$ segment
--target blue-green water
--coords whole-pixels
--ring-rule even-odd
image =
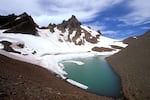
[[[80,61],[85,63],[82,65],[78,65],[74,63],[68,62],[63,62],[65,61],[60,62],[63,63],[65,67],[64,71],[65,70],[68,73],[67,77],[83,84],[87,85],[88,87],[87,91],[95,93],[101,95],[116,97],[118,97],[120,95],[120,91],[121,87],[120,84],[120,80],[119,78],[107,63],[103,58],[102,60],[102,56],[94,56],[96,57],[83,58],[73,59],[71,60],[75,60]]]

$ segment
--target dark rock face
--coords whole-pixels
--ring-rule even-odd
[[[18,33],[29,34],[36,35],[37,29],[36,31],[36,27],[38,27],[37,23],[36,25],[35,23],[32,18],[32,17],[25,13],[22,14],[18,16],[14,15],[10,15],[9,17],[7,16],[4,17],[3,15],[3,17],[4,21],[1,25],[0,29],[9,29],[4,32],[5,33],[11,33],[9,32]]]
[[[11,47],[12,43],[8,41],[0,41],[0,43],[4,46],[3,50],[5,50],[9,52],[19,53],[20,55],[20,52],[16,51]]]
[[[48,27],[42,26],[43,27],[38,27],[41,29],[48,29]]]
[[[0,16],[0,28],[1,30],[1,26],[16,19],[18,17],[16,15],[12,14],[11,14],[7,16]]]
[[[48,28],[51,30],[49,31],[53,33],[54,32],[54,28],[57,26],[54,24],[49,24]]]
[[[93,46],[92,51],[101,52],[109,52],[114,50],[110,48],[100,47],[94,47]]]

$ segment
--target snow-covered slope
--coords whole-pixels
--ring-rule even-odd
[[[66,79],[65,74],[67,74],[63,69],[64,67],[59,64],[59,61],[77,57],[84,57],[98,55],[109,55],[117,52],[122,49],[119,48],[125,48],[127,45],[120,41],[108,38],[103,36],[98,32],[91,29],[85,26],[80,25],[80,24],[75,17],[74,15],[71,20],[70,18],[69,21],[65,21],[61,24],[55,26],[51,28],[39,29],[41,28],[36,27],[37,32],[36,35],[25,34],[19,33],[3,33],[3,32],[8,29],[2,30],[0,30],[0,54],[2,54],[15,59],[39,65],[51,71],[59,76],[64,79]],[[86,88],[88,87],[80,84],[76,84],[76,83],[72,81],[67,81],[72,83],[70,84],[75,84],[82,88]],[[15,19],[21,19],[19,18],[21,17],[17,18]],[[97,49],[92,49],[95,48]]]

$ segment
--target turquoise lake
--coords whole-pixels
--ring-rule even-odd
[[[87,85],[88,87],[87,91],[90,92],[100,95],[115,97],[118,97],[120,94],[121,85],[120,84],[120,79],[117,75],[107,63],[104,59],[104,56],[93,56],[95,57],[81,58],[72,59],[70,60],[80,61],[84,63],[83,65],[79,65],[75,63],[63,61],[61,63],[65,66],[64,70],[68,73],[67,77],[83,84]]]

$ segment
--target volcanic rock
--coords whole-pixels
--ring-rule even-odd
[[[7,16],[0,16],[0,29],[2,29],[1,26],[16,19],[17,17],[15,14],[11,14]]]
[[[0,43],[5,47],[2,49],[8,52],[12,52],[21,54],[19,53],[21,52],[16,51],[11,47],[12,43],[8,41],[0,41]]]
[[[91,33],[81,27],[81,22],[79,22],[79,20],[75,17],[77,16],[72,15],[72,17],[66,21],[65,20],[60,24],[57,25],[53,24],[49,24],[49,26],[48,26],[50,30],[51,33],[54,33],[55,32],[54,28],[56,28],[62,32],[62,33],[67,34],[64,32],[68,32],[67,36],[65,36],[61,34],[60,33],[61,37],[68,37],[67,38],[67,39],[65,38],[65,41],[73,42],[75,45],[84,45],[85,41],[89,42],[94,44],[98,42],[98,40],[97,40],[100,36],[101,35],[100,31],[96,33],[98,34],[96,36],[92,36]],[[75,32],[74,36],[72,36],[73,32]],[[64,42],[63,41],[59,39],[60,42]],[[82,37],[80,36],[85,35]]]
[[[94,47],[93,46],[92,51],[101,52],[108,52],[113,51],[113,49],[104,47]]]
[[[48,26],[48,28],[51,30],[49,31],[53,33],[54,31],[55,26],[56,28],[56,24],[51,24],[51,22]]]
[[[78,20],[73,14],[72,17],[67,21],[64,20],[61,24],[57,25],[57,28],[63,32],[64,33],[66,28],[68,28],[70,34],[71,33],[75,30],[78,31],[80,31],[81,26],[80,28],[81,23],[78,21]]]
[[[24,13],[18,16],[12,15],[10,17],[6,16],[5,18],[3,15],[3,17],[5,24],[2,24],[0,28],[3,29],[8,29],[3,33],[16,33],[29,34],[36,35],[37,29],[36,31],[36,27],[38,27],[38,25],[33,21],[32,17],[27,14],[28,13]]]

